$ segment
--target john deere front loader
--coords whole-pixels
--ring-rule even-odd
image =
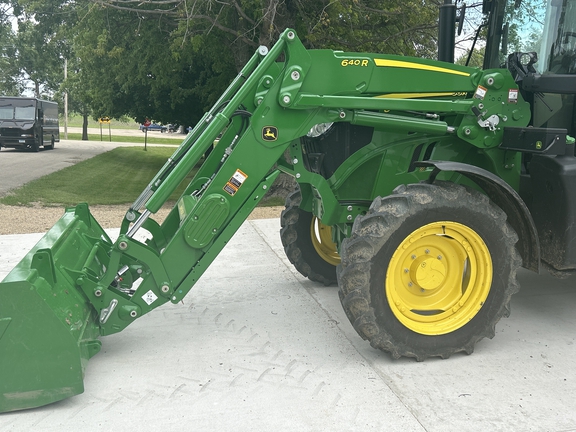
[[[324,284],[338,283],[343,308],[359,335],[395,358],[406,356],[422,360],[432,356],[446,358],[457,352],[471,353],[477,340],[493,337],[496,323],[509,313],[510,297],[519,289],[515,274],[520,265],[538,273],[542,265],[561,277],[576,271],[576,160],[574,156],[574,96],[576,89],[576,0],[484,0],[485,21],[477,31],[485,36],[483,69],[452,64],[457,7],[447,0],[441,11],[440,61],[373,53],[306,50],[293,30],[286,29],[272,48],[261,47],[126,212],[118,239],[112,241],[91,215],[86,203],[67,209],[60,220],[0,284],[0,412],[36,407],[83,392],[85,363],[101,349],[101,337],[121,331],[138,318],[167,302],[178,303],[184,298],[282,172],[293,176],[298,184],[283,213],[281,235],[287,255],[301,273]],[[153,216],[197,164],[201,167],[163,223],[156,222]],[[203,157],[218,137],[218,144],[207,157]]]

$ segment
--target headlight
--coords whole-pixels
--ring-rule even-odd
[[[313,126],[307,134],[307,136],[313,138],[318,137],[324,134],[331,128],[334,123],[330,122],[331,123],[323,123]]]

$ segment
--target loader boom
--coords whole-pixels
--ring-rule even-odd
[[[417,168],[416,162],[434,159],[476,164],[517,188],[520,170],[519,153],[498,148],[502,141],[503,127],[524,127],[530,121],[530,110],[507,69],[482,70],[429,60],[378,54],[306,50],[292,29],[287,29],[270,51],[261,46],[210,111],[203,117],[126,213],[118,239],[112,242],[83,205],[68,209],[56,227],[17,265],[0,286],[0,412],[42,405],[82,392],[82,374],[88,359],[100,349],[98,337],[119,332],[139,317],[169,301],[177,304],[183,299],[269,189],[281,171],[295,177],[302,193],[302,207],[332,229],[332,239],[337,247],[350,235],[354,218],[367,212],[374,197],[390,193],[397,185],[427,180],[432,168]],[[44,327],[48,318],[36,314],[23,319],[21,312],[31,301],[41,310],[58,309],[59,318],[52,324],[68,342],[66,348],[56,344],[42,347],[42,368],[29,367],[37,362],[38,353],[13,349],[22,340],[37,340],[36,329]],[[358,147],[329,162],[320,137],[307,133],[319,125],[342,125],[343,132],[365,137]],[[152,218],[196,165],[198,171],[164,222],[158,223]],[[73,376],[61,369],[63,349],[77,360]],[[439,174],[444,178],[467,180],[457,174]],[[219,143],[203,158],[216,139]],[[28,367],[12,367],[20,361]]]

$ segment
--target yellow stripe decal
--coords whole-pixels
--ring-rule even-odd
[[[427,65],[404,61],[391,60],[381,59],[374,59],[376,66],[383,67],[388,67],[403,68],[425,70],[433,71],[451,74],[465,76],[470,76],[470,74],[466,72],[463,72],[445,68]]]

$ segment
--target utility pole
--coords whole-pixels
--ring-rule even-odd
[[[68,140],[68,129],[67,131],[68,125],[68,95],[67,91],[65,91],[64,96],[64,138]],[[64,79],[66,82],[67,76],[67,58],[65,58],[64,61]]]

